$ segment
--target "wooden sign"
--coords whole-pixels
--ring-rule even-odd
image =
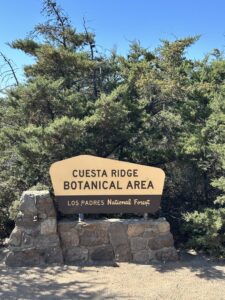
[[[158,168],[115,160],[87,155],[81,155],[53,163],[50,168],[50,174],[59,211],[65,214],[82,213],[153,213],[160,209],[160,204],[164,183],[165,175],[164,171]]]

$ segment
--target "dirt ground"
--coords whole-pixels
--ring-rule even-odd
[[[116,266],[81,267],[75,266],[55,266],[43,268],[36,267],[34,268],[27,267],[10,269],[4,265],[4,257],[7,250],[0,250],[0,300],[16,300],[36,300],[83,299],[148,299],[152,300],[165,299],[181,300],[185,299],[190,300],[194,299],[215,300],[225,299],[225,263],[209,259],[207,257],[185,253],[181,254],[181,259],[177,262],[161,264],[147,265],[141,265],[121,263]]]

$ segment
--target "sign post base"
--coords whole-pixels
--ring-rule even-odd
[[[173,235],[170,232],[170,226],[165,218],[151,219],[108,219],[104,220],[94,219],[87,219],[81,222],[68,219],[57,220],[54,204],[50,196],[48,191],[28,191],[23,193],[20,204],[20,212],[16,221],[16,226],[10,236],[9,243],[9,252],[6,259],[6,264],[12,267],[35,266],[55,264],[74,264],[83,265],[87,264],[91,265],[120,262],[131,262],[147,264],[157,261],[166,261],[177,260],[177,253],[174,247]],[[36,222],[33,216],[38,216]]]

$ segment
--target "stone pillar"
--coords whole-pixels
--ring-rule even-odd
[[[40,266],[40,265],[57,263],[58,264],[63,263],[63,258],[60,244],[60,240],[57,231],[57,224],[56,213],[53,202],[48,191],[24,191],[20,200],[20,210],[15,223],[15,227],[10,236],[9,243],[9,252],[6,259],[6,264],[11,267],[28,266]]]

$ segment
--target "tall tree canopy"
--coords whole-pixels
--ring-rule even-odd
[[[83,32],[77,32],[64,12],[54,0],[44,0],[43,9],[47,22],[36,26],[29,38],[19,39],[11,43],[11,47],[20,50],[34,58],[34,64],[24,67],[25,82],[8,89],[6,97],[2,97],[0,115],[1,130],[0,147],[1,154],[0,195],[0,233],[5,227],[9,219],[10,205],[13,212],[13,202],[18,199],[22,191],[38,184],[50,185],[48,170],[52,162],[81,154],[91,154],[105,157],[112,156],[116,159],[162,167],[166,172],[167,177],[161,214],[169,218],[174,226],[187,222],[184,229],[193,245],[214,251],[212,243],[203,238],[209,233],[214,245],[216,240],[222,254],[224,225],[223,210],[225,202],[225,179],[224,175],[225,161],[225,59],[219,50],[215,50],[202,60],[195,61],[186,57],[187,48],[197,41],[199,37],[189,37],[172,41],[162,40],[160,46],[153,51],[144,48],[137,42],[131,43],[128,56],[119,56],[113,51],[107,56],[96,50],[94,34],[89,31],[85,23]],[[208,233],[203,228],[208,220]],[[219,220],[215,228],[214,215]],[[197,227],[196,234],[189,234]]]

